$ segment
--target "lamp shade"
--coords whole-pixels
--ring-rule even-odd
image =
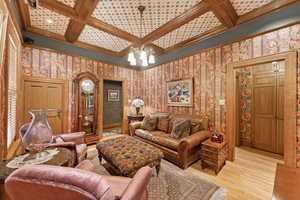
[[[144,101],[143,100],[139,98],[135,98],[132,102],[132,106],[137,107],[135,108],[139,108],[143,106],[144,106]]]

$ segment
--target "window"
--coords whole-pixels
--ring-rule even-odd
[[[16,133],[16,109],[17,89],[17,56],[18,58],[17,48],[12,38],[9,35],[8,50],[8,58],[9,56],[8,65],[8,113],[7,120],[8,118],[7,125],[7,149],[11,145],[15,137]]]

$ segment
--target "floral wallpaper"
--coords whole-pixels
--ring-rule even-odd
[[[251,123],[252,117],[251,119],[252,105],[252,67],[247,67],[239,70],[240,74],[239,85],[239,91],[240,95],[239,99],[240,101],[240,112],[239,110],[240,118],[240,123],[239,121],[240,127],[240,142],[244,145],[250,145],[251,143],[251,131],[252,131],[251,127]]]
[[[90,72],[98,77],[115,78],[124,78],[128,80],[128,99],[132,99],[133,97],[138,95],[137,93],[137,89],[139,85],[139,72],[135,70],[129,69],[124,67],[106,63],[78,56],[74,56],[51,50],[42,49],[35,47],[28,46],[23,48],[22,63],[23,72],[25,76],[46,78],[51,79],[59,79],[68,80],[70,91],[69,95],[70,103],[68,107],[68,113],[69,125],[68,130],[71,131],[74,126],[74,116],[72,116],[72,109],[74,109],[74,106],[72,108],[72,103],[74,104],[72,90],[72,79],[78,74],[82,72]]]
[[[213,129],[217,129],[225,133],[225,117],[226,107],[218,104],[220,99],[225,99],[225,82],[226,64],[235,61],[263,56],[291,50],[295,50],[300,52],[300,24],[287,27],[279,30],[221,46],[203,51],[190,56],[185,57],[162,64],[153,68],[148,69],[141,72],[141,82],[140,93],[146,105],[144,112],[162,111],[163,112],[182,113],[193,114],[202,116],[206,116],[210,119],[210,123]],[[166,103],[166,82],[170,80],[181,79],[181,78],[194,77],[194,107],[168,107]],[[297,166],[300,167],[300,102],[298,95],[297,122]],[[250,130],[245,125],[243,134],[246,138]],[[242,120],[249,121],[250,117],[245,111]],[[300,83],[297,86],[297,94],[300,95]],[[300,67],[298,67],[298,79],[300,82]],[[247,90],[245,90],[244,97],[247,103]],[[297,62],[300,64],[300,57]],[[247,105],[242,106],[247,108]]]

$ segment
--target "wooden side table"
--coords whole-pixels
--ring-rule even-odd
[[[202,144],[200,152],[202,160],[202,168],[204,168],[208,167],[213,169],[216,175],[220,171],[225,164],[226,163],[227,153],[228,144],[224,141],[223,143],[218,143],[212,142],[210,138],[205,141]]]
[[[133,115],[131,116],[129,115],[127,116],[128,120],[128,126],[131,122],[136,121],[143,121],[143,120],[145,116],[141,115]]]

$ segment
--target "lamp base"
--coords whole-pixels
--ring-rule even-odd
[[[138,116],[140,111],[140,107],[136,107],[136,115]]]

